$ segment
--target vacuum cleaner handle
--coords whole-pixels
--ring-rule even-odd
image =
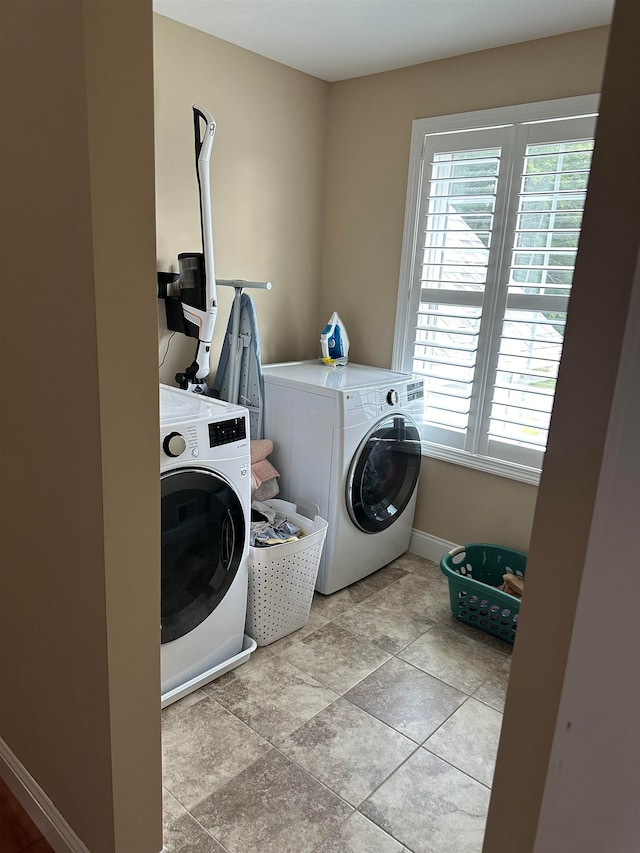
[[[205,309],[200,330],[199,341],[209,345],[212,340],[217,313],[217,301],[213,239],[213,230],[210,183],[210,159],[215,135],[216,125],[214,118],[206,109],[193,105],[196,165],[200,202],[200,213],[204,266],[205,294]],[[205,123],[204,133],[202,121]]]
[[[210,179],[210,159],[215,135],[216,125],[212,115],[203,108],[193,105],[194,123],[194,134],[196,158],[196,169],[199,191],[201,230],[203,251],[205,266],[206,306],[217,305],[215,282],[215,274],[213,244],[213,230],[211,204]],[[202,121],[206,122],[206,129],[203,137],[202,132]]]
[[[193,105],[196,170],[199,192],[203,268],[201,272],[199,285],[204,291],[204,307],[196,307],[190,303],[182,302],[182,312],[187,321],[198,327],[198,342],[193,363],[182,374],[176,374],[176,380],[182,389],[204,392],[206,388],[206,380],[210,370],[210,351],[217,315],[217,300],[213,242],[213,231],[210,180],[210,159],[215,135],[216,125],[212,115],[205,109]]]
[[[195,156],[196,162],[196,169],[198,169],[201,159],[209,162],[215,133],[216,126],[215,121],[209,112],[193,104],[194,124]],[[203,120],[207,128],[204,137],[202,135],[202,122]],[[205,149],[204,154],[200,155],[204,146]]]

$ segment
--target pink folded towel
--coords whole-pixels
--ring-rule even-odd
[[[279,477],[279,473],[266,458],[251,465],[251,470],[252,488],[257,489],[265,481],[275,477]]]
[[[273,442],[269,439],[260,439],[258,440],[251,440],[250,445],[250,452],[251,464],[264,460],[273,450]]]

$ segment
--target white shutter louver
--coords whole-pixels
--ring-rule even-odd
[[[501,326],[499,347],[487,433],[489,454],[497,454],[496,442],[506,443],[499,454],[522,464],[534,464],[546,444],[564,335],[564,327],[577,250],[593,145],[592,140],[527,145],[524,157],[508,280],[506,307]]]
[[[593,147],[595,98],[578,99],[415,122],[404,246],[402,280],[406,280],[406,301],[397,303],[406,318],[404,326],[397,324],[395,366],[422,376],[426,385],[423,436],[434,455],[534,482],[535,472],[541,467],[549,429]],[[507,115],[521,115],[519,121],[505,120]],[[582,105],[584,112],[562,112]],[[425,128],[418,137],[415,125]]]
[[[419,285],[420,292],[413,352],[412,370],[425,378],[426,399],[425,419],[430,440],[464,448],[468,428],[478,349],[482,307],[491,259],[491,244],[495,218],[501,148],[495,147],[435,152],[429,166],[429,189],[423,220]]]

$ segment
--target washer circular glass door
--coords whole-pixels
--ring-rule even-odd
[[[220,603],[231,586],[240,565],[245,536],[245,520],[240,499],[230,485],[214,472],[203,469],[181,469],[161,474],[161,643],[166,643],[183,636],[203,622]]]
[[[349,470],[346,488],[346,501],[350,517],[358,528],[367,533],[377,533],[392,525],[409,503],[415,489],[419,475],[421,459],[421,445],[419,432],[414,422],[407,415],[393,414],[379,422],[366,436],[355,455]]]

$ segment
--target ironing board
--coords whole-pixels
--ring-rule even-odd
[[[262,289],[271,289],[271,282],[250,282],[235,280],[218,280],[218,284],[233,286],[236,290],[213,386],[213,393],[220,399],[245,406],[249,410],[250,436],[252,440],[264,438],[264,384],[262,371],[259,335],[254,301],[251,296],[243,292],[244,287],[252,287]]]

